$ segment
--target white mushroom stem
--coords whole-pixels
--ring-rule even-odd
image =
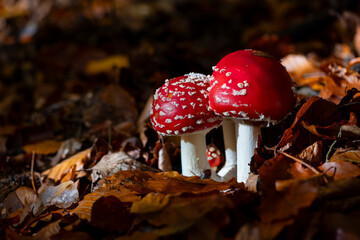
[[[185,176],[201,176],[204,170],[211,169],[211,179],[218,181],[222,181],[223,179],[217,175],[213,169],[212,170],[207,160],[206,149],[206,137],[205,139],[206,132],[201,132],[199,133],[194,133],[181,136],[181,152],[182,174]]]
[[[235,122],[231,119],[223,119],[222,127],[223,131],[224,144],[225,150],[225,164],[222,169],[218,172],[218,175],[222,177],[226,180],[237,176],[237,170],[236,149],[236,135]]]
[[[238,137],[237,138],[237,181],[245,183],[249,175],[250,171],[250,163],[252,156],[253,158],[255,148],[257,147],[258,137],[261,133],[260,125],[254,123],[237,120]]]

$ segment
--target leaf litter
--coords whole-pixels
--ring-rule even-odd
[[[269,3],[267,7],[229,1],[231,7],[216,11],[200,0],[193,3],[130,1],[121,4],[99,1],[73,6],[66,2],[54,6],[52,1],[28,5],[23,2],[7,2],[0,6],[0,19],[7,19],[0,26],[1,67],[0,100],[0,160],[1,238],[14,239],[202,239],[358,239],[360,233],[357,224],[359,216],[360,158],[359,138],[360,98],[359,36],[360,16],[351,12],[331,13],[338,18],[323,25],[315,16],[302,12],[309,20],[296,28],[295,24],[286,27],[283,22],[293,22],[285,13],[299,7],[307,9],[310,3]],[[149,108],[154,90],[163,83],[164,79],[196,69],[206,73],[222,54],[236,49],[223,47],[232,45],[233,39],[242,40],[244,48],[253,48],[269,51],[281,60],[297,85],[298,103],[289,116],[277,124],[262,129],[262,137],[251,163],[251,176],[246,184],[237,182],[234,178],[222,183],[197,177],[185,177],[180,174],[179,140],[173,137],[160,137],[151,127],[149,120]],[[215,43],[203,26],[199,28],[191,19],[199,20],[198,15],[218,17],[214,28],[223,33]],[[270,26],[266,18],[261,18],[254,23],[237,14],[240,8],[246,18],[247,11],[262,8],[276,16]],[[215,146],[224,154],[221,128],[211,130],[206,142]],[[230,15],[241,25],[246,21],[253,27],[243,26],[241,39],[228,21]],[[188,38],[184,39],[178,37],[161,42],[164,32],[177,35],[174,28]],[[319,31],[317,40],[301,29],[310,29],[309,24]],[[183,18],[182,9],[202,9],[189,15],[189,19]],[[162,23],[152,33],[149,23]],[[61,38],[57,43],[51,36],[59,31]],[[115,38],[108,32],[123,33],[122,38]],[[190,37],[193,30],[201,36],[200,40]],[[77,40],[66,37],[77,35]],[[275,32],[271,36],[263,32]],[[18,34],[12,28],[21,30]]]

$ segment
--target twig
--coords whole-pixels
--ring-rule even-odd
[[[310,165],[304,162],[304,161],[289,154],[281,151],[278,152],[281,154],[282,154],[287,157],[297,162],[298,162],[307,167],[316,174],[322,174],[319,171]],[[326,174],[324,177],[324,181],[327,185],[328,181],[326,177]]]
[[[281,151],[278,152],[280,153],[289,158],[290,158],[295,161],[300,163],[308,168],[316,174],[320,174],[320,172],[310,165],[304,162],[304,161],[289,154]]]
[[[35,155],[35,151],[32,152],[31,167],[31,181],[34,192],[36,192],[36,189],[34,181],[34,165]]]

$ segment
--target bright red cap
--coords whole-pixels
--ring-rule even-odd
[[[292,109],[296,102],[296,96],[293,83],[288,73],[281,63],[273,57],[263,52],[254,50],[241,50],[226,55],[214,68],[209,95],[210,106],[214,112],[225,117],[231,117],[256,121],[277,121],[283,119]]]
[[[207,159],[211,168],[216,167],[221,163],[222,159],[220,150],[215,146],[215,145],[211,144],[207,146]]]
[[[179,135],[192,133],[197,131],[204,130],[219,126],[221,123],[221,119],[214,114],[209,108],[208,93],[207,89],[210,85],[210,80],[208,76],[202,74],[191,73],[178,77],[170,80],[166,80],[163,86],[156,90],[152,106],[150,119],[154,129],[161,134],[166,135]]]

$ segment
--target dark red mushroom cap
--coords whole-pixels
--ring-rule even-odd
[[[212,112],[209,107],[208,94],[207,90],[210,85],[210,77],[202,74],[190,73],[170,80],[166,80],[163,86],[156,90],[152,106],[150,119],[154,129],[159,133],[165,135],[179,135],[192,133],[198,131],[210,129],[219,126],[221,123],[221,119]]]
[[[296,95],[294,91],[294,85],[288,73],[281,63],[276,59],[263,52],[254,50],[241,50],[226,55],[213,69],[213,77],[209,91],[209,98],[210,106],[215,113],[223,116],[256,121],[277,121],[283,119],[291,110],[296,102]]]

